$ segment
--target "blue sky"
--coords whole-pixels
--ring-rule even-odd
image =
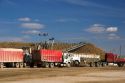
[[[97,46],[106,50],[112,49],[114,50],[118,49],[120,45],[122,45],[124,49],[125,45],[125,31],[124,33],[125,27],[125,0],[0,0],[0,41],[17,41],[30,42],[34,42],[47,39],[53,36],[56,40],[60,41],[71,42],[77,42],[84,41],[91,42],[97,45]],[[49,36],[47,37],[40,37],[39,38],[38,33],[43,33],[45,32],[49,34]]]

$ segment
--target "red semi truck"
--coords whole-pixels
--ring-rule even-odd
[[[114,63],[118,65],[119,67],[123,67],[125,63],[125,56],[119,56],[116,54],[110,53],[106,53],[105,56],[105,62],[110,63]]]
[[[23,51],[22,49],[8,48],[0,48],[0,68],[3,68],[4,66],[11,67],[17,67],[15,68],[23,67],[24,66],[23,61],[24,56]]]
[[[33,50],[32,53],[32,61],[31,66],[32,68],[35,64],[37,67],[42,67],[40,66],[48,68],[49,66],[51,68],[58,65],[59,66],[68,66],[69,68],[71,61],[70,63],[71,58],[69,54],[68,53],[64,53],[60,50],[51,50],[45,49],[42,49],[38,50]]]

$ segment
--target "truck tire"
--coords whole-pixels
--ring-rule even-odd
[[[58,67],[62,67],[61,64],[62,63],[58,63],[57,67],[58,65]]]
[[[11,64],[12,63],[7,63],[5,64],[6,68],[8,68],[12,67]]]
[[[20,67],[20,64],[19,63],[15,63],[15,67],[18,68]]]
[[[40,68],[41,66],[41,64],[37,64],[37,67]]]
[[[52,68],[54,68],[54,63],[49,63],[49,67]]]
[[[49,68],[49,63],[45,62],[45,68]]]
[[[80,64],[79,61],[76,60],[74,63],[77,68]]]
[[[94,62],[90,62],[90,67],[95,67],[95,66]]]
[[[102,62],[101,65],[103,67],[104,67],[108,64],[103,62]]]
[[[24,68],[28,65],[25,63],[23,63]]]
[[[34,63],[32,61],[30,64],[30,68],[33,68],[34,67]]]
[[[117,63],[118,67],[123,67],[124,65],[124,63]]]
[[[0,63],[0,68],[3,68],[4,66],[4,64],[2,63]]]
[[[19,64],[21,69],[22,67],[23,69],[23,62],[22,62]]]
[[[68,67],[71,67],[71,65],[72,64],[68,63],[67,62],[66,67],[70,68]]]
[[[100,63],[99,62],[95,62],[95,67],[99,67],[100,65]]]
[[[13,69],[15,67],[15,63],[13,61],[12,66]]]

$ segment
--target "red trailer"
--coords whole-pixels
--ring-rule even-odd
[[[105,56],[105,61],[108,63],[116,63],[119,67],[123,67],[125,63],[125,57],[121,57],[116,54],[110,53],[106,53]]]
[[[11,66],[19,68],[17,67],[23,67],[23,58],[24,54],[23,56],[23,50],[22,49],[8,48],[0,48],[0,67],[3,68],[5,66],[10,67]]]
[[[40,54],[42,55],[41,58],[42,61],[51,62],[62,62],[62,51],[58,50],[40,50]]]
[[[31,67],[34,67],[32,66],[37,65],[39,68],[41,66],[46,67],[50,67],[51,68],[55,66],[55,65],[68,64],[67,66],[68,66],[70,62],[70,57],[69,59],[70,56],[69,55],[64,53],[60,50],[54,50],[43,49],[39,50],[33,50],[32,53],[32,60]]]

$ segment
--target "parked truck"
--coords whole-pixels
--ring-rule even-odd
[[[120,67],[123,67],[125,63],[125,56],[120,56],[116,54],[112,53],[106,53],[105,56],[105,60],[101,61],[103,62],[107,62],[107,66],[109,63],[117,64],[119,68]]]
[[[23,50],[22,49],[8,48],[0,48],[0,68],[3,68],[4,66],[9,67],[13,67],[20,68],[18,67],[22,68],[24,66],[23,62],[24,58]]]
[[[33,50],[31,54],[32,54],[32,58],[31,67],[34,67],[36,65],[38,67],[44,67],[49,68],[47,67],[53,68],[55,66],[66,66],[70,67],[71,60],[71,56],[67,53],[64,53],[60,50],[51,50],[45,49],[41,49],[39,50]]]

